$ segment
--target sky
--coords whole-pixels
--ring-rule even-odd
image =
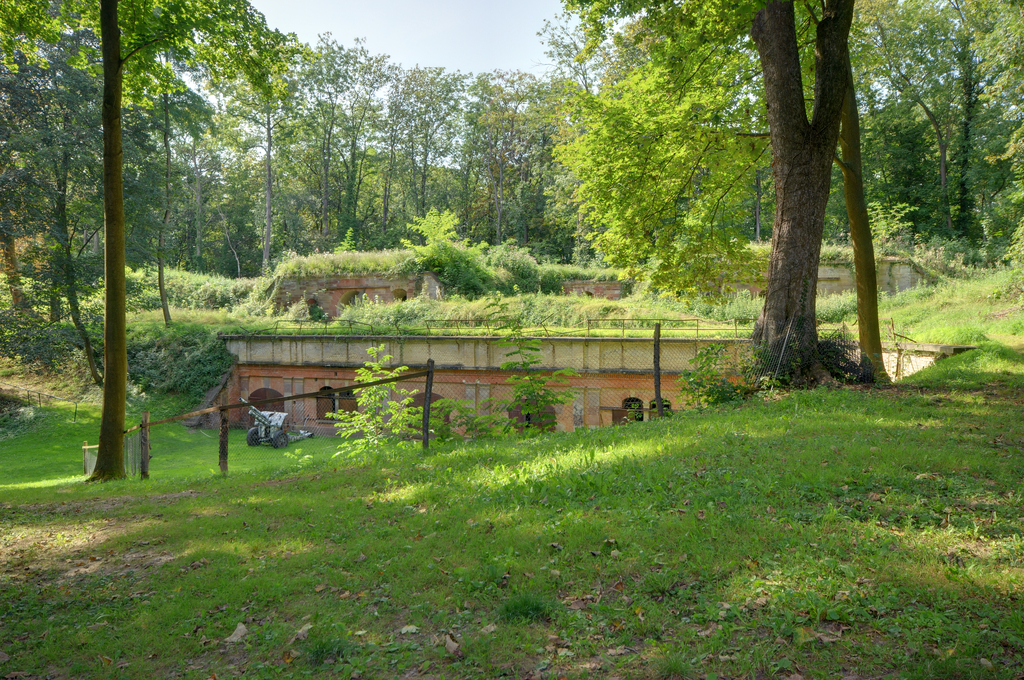
[[[329,32],[341,45],[350,46],[355,38],[365,38],[367,50],[375,54],[388,54],[393,62],[405,66],[441,66],[451,70],[476,73],[498,69],[527,71],[540,75],[546,70],[543,44],[537,34],[546,19],[555,19],[561,12],[561,0],[519,0],[515,2],[500,2],[473,0],[450,0],[427,2],[420,0],[249,0],[252,6],[265,14],[269,27],[296,34],[301,41],[314,45],[320,33]]]

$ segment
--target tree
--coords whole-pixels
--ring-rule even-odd
[[[870,0],[859,11],[868,31],[868,37],[877,58],[876,72],[884,87],[918,107],[932,128],[938,153],[938,173],[941,190],[942,215],[948,235],[972,236],[969,232],[959,233],[954,226],[949,189],[949,150],[958,130],[958,121],[967,125],[967,139],[970,135],[971,110],[976,104],[977,81],[974,72],[974,57],[970,48],[967,28],[959,21],[960,17],[948,2],[931,0],[905,0],[899,3]]]
[[[859,113],[853,77],[852,67],[849,72],[849,84],[843,108],[840,137],[841,156],[835,159],[843,174],[844,184],[844,194],[854,254],[859,338],[861,352],[871,360],[876,381],[889,383],[883,356],[878,317],[878,297],[877,276],[873,242],[864,188]]]
[[[101,480],[124,477],[123,452],[127,378],[124,181],[121,116],[125,83],[133,96],[181,86],[170,70],[155,59],[164,50],[190,64],[207,63],[222,71],[246,73],[255,83],[265,82],[286,41],[282,34],[268,30],[263,17],[244,0],[191,0],[183,3],[158,0],[100,0],[98,5],[82,0],[65,0],[58,21],[40,1],[12,10],[6,2],[0,16],[3,39],[31,54],[38,54],[36,40],[52,39],[63,26],[92,28],[99,36],[103,78],[101,114],[103,134],[103,184],[105,263],[104,396],[97,462],[93,478]],[[119,15],[120,3],[130,10]]]
[[[512,172],[523,164],[525,155],[530,144],[527,111],[536,98],[537,82],[532,75],[520,72],[498,72],[491,74],[480,74],[468,92],[475,99],[470,105],[469,115],[471,129],[479,138],[478,145],[485,172],[490,182],[494,208],[495,244],[503,243],[503,216],[506,206],[506,190]]]
[[[272,240],[273,198],[273,153],[275,137],[293,114],[291,104],[295,86],[294,82],[282,73],[284,64],[282,63],[278,73],[273,74],[269,87],[254,87],[243,78],[218,84],[216,88],[225,99],[225,109],[228,116],[242,122],[251,130],[257,131],[256,137],[264,152],[264,227],[261,272],[267,275],[270,271],[270,256]]]
[[[853,15],[853,0],[824,0],[818,18],[810,4],[805,5],[809,16],[801,24],[814,20],[814,40],[806,40],[802,56],[794,1],[772,0],[760,8],[754,2],[658,2],[594,0],[571,0],[568,5],[585,11],[587,21],[600,32],[611,20],[646,15],[645,27],[663,39],[652,51],[654,59],[672,69],[673,59],[704,43],[726,47],[742,41],[742,30],[747,29],[759,56],[772,153],[776,206],[764,308],[756,324],[753,339],[758,344],[775,347],[792,341],[796,379],[814,382],[828,377],[816,357],[817,338],[815,299],[818,264],[833,162],[848,81],[848,41]],[[804,79],[806,70],[813,72],[813,84],[809,89]],[[805,69],[804,59],[814,65]]]

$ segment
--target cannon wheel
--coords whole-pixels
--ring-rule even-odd
[[[274,448],[283,448],[287,446],[289,442],[288,434],[283,431],[277,431],[273,436],[271,441]]]
[[[259,431],[257,427],[253,427],[247,431],[246,440],[247,445],[251,447],[260,445],[260,440]]]

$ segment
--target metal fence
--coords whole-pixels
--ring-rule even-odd
[[[72,404],[74,408],[73,418],[73,422],[77,422],[78,401],[45,393],[20,386],[4,382],[0,382],[0,394],[6,394],[18,399],[24,399],[30,404],[34,404],[41,406],[45,403],[50,403],[54,401],[62,401]]]

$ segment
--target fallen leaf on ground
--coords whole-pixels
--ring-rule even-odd
[[[449,653],[456,656],[462,656],[459,643],[449,634],[444,635],[444,644],[447,651]]]
[[[709,637],[722,628],[719,624],[712,622],[702,629],[697,633],[698,637]]]
[[[238,623],[233,633],[223,641],[227,643],[236,643],[242,640],[248,632],[246,626],[242,623]]]
[[[483,634],[489,634],[495,632],[497,629],[496,625],[492,623],[486,626],[479,631]]]
[[[297,640],[300,641],[307,639],[309,634],[309,630],[312,628],[312,624],[307,623],[299,629],[296,633],[287,643],[289,646]]]
[[[414,634],[419,632],[419,628],[414,625],[408,625],[401,628],[399,632],[401,634]]]
[[[623,656],[629,653],[628,649],[624,647],[618,647],[616,648],[612,648],[607,650],[608,656]]]
[[[4,663],[10,660],[10,656],[4,652],[0,651],[0,663]]]

